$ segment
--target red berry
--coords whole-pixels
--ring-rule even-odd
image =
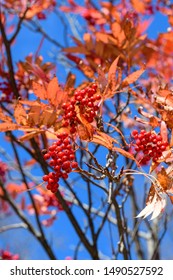
[[[63,173],[62,176],[63,179],[67,179],[68,178],[68,174],[67,173]]]
[[[69,169],[71,164],[70,165],[70,161],[67,161],[62,164],[62,169],[65,170]]]
[[[76,159],[75,158],[74,154],[70,154],[72,155],[69,155],[69,159],[72,160]]]
[[[92,86],[92,90],[93,88],[96,92],[97,88],[97,84],[95,83],[93,84],[92,84],[91,88]]]
[[[62,162],[64,162],[68,160],[68,156],[64,155],[62,158]]]
[[[48,153],[43,156],[45,160],[51,159],[50,158],[50,154]]]
[[[77,168],[78,167],[78,163],[76,162],[72,162],[71,165],[72,168]]]
[[[133,137],[137,135],[138,135],[138,131],[137,130],[133,130],[131,134],[132,136]]]
[[[49,180],[49,176],[48,175],[44,175],[42,178],[44,182],[45,180],[45,182]]]

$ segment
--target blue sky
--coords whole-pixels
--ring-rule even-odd
[[[53,227],[46,229],[48,236],[48,238],[59,258],[63,259],[67,256],[73,256],[75,246],[78,240],[78,239],[67,218],[65,213],[61,212],[58,217]],[[30,259],[28,258],[37,259],[46,259],[47,256],[43,250],[27,231],[21,230],[16,231],[12,230],[5,233],[1,234],[0,247],[7,248],[9,247],[15,253],[19,252],[22,259]],[[13,47],[12,53],[14,62],[22,61],[28,54],[35,53],[42,38],[43,37],[31,31],[25,26],[21,30],[17,39]],[[39,22],[50,36],[62,44],[64,44],[62,23],[53,12],[46,21]],[[166,32],[169,25],[166,17],[159,13],[157,13],[150,26],[147,32],[148,32],[150,38],[156,38],[159,32]],[[45,39],[42,47],[40,53],[43,57],[45,62],[50,61],[55,62],[53,55],[59,55],[58,50],[49,42]],[[100,246],[103,255],[108,256],[110,255],[110,250],[106,227],[100,240]],[[57,73],[60,83],[64,82],[69,69],[66,69],[56,60],[57,66]],[[9,155],[13,152],[1,134],[1,146],[6,149],[8,148]],[[88,259],[90,255],[87,255],[82,246],[79,255],[79,259]],[[82,182],[79,181],[75,187],[80,189],[79,194],[82,196],[83,189]],[[78,216],[79,221],[83,224],[83,216],[76,207],[75,211]],[[106,152],[104,148],[100,153],[99,161],[103,162]],[[11,222],[15,222],[19,221],[13,216],[9,216],[6,221],[7,224]],[[99,192],[93,191],[95,203],[99,196]],[[79,72],[73,71],[77,73],[78,73],[77,80],[81,81],[83,77]],[[170,236],[167,236],[165,243],[161,246],[166,246],[168,240],[172,241]],[[32,173],[38,176],[39,170],[37,169]],[[84,24],[83,20],[77,17],[80,23]],[[27,158],[27,154],[22,154],[23,156]],[[70,33],[66,35],[70,39]],[[27,248],[24,251],[20,248]],[[142,181],[137,179],[137,183]],[[77,2],[81,4],[81,0]],[[73,179],[76,175],[72,175]],[[30,220],[34,220],[31,216]],[[38,247],[38,251],[34,249]],[[115,233],[116,235],[116,230],[114,227]],[[165,253],[169,257],[169,254]]]

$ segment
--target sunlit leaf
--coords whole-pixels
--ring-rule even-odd
[[[20,127],[18,125],[10,122],[3,122],[5,123],[0,123],[0,131],[2,132],[16,130]]]
[[[125,78],[122,82],[122,87],[128,86],[129,85],[137,81],[137,80],[145,71],[145,67],[141,68],[141,69],[134,72]]]
[[[14,110],[14,116],[17,123],[17,124],[22,125],[27,125],[27,114],[21,103],[18,102],[15,107]]]
[[[47,92],[44,86],[45,85],[42,85],[38,83],[33,81],[32,85],[34,93],[36,96],[43,100],[46,100],[47,98]]]

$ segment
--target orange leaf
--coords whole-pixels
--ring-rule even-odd
[[[132,154],[126,151],[121,148],[117,147],[113,147],[113,149],[112,150],[117,152],[126,157],[127,158],[128,158],[136,162],[137,166],[141,166],[140,165],[137,160],[136,160]]]
[[[161,171],[159,172],[158,173],[157,178],[160,184],[164,191],[168,190],[170,188],[172,181],[170,177],[168,175],[165,169],[165,168],[162,167]]]
[[[113,149],[113,145],[114,141],[116,143],[118,142],[113,138],[103,132],[102,132],[98,130],[96,135],[95,133],[93,136],[93,138],[91,142],[93,142],[100,145],[105,146],[107,149],[111,150]]]
[[[49,127],[55,123],[57,116],[56,112],[50,109],[45,109],[41,115],[40,118],[40,125],[42,125],[49,126]]]
[[[22,125],[26,125],[27,123],[27,116],[26,112],[23,107],[21,103],[18,102],[15,107],[14,112],[14,116],[17,123],[17,124]]]
[[[49,101],[52,105],[57,107],[57,106],[61,104],[61,103],[66,101],[66,97],[64,92],[62,90],[59,85],[58,80],[55,76],[49,83],[47,89],[47,97]]]
[[[41,129],[40,131],[33,131],[22,136],[18,139],[19,142],[23,142],[31,139],[37,135],[41,133]]]
[[[5,123],[0,123],[0,132],[10,131],[14,130],[18,130],[19,128],[19,126],[17,124],[8,122],[3,122]]]
[[[44,86],[38,83],[33,81],[32,86],[34,94],[38,97],[43,100],[46,100],[47,98],[47,94],[46,90]]]
[[[5,115],[2,109],[0,107],[0,120],[1,120],[5,122],[12,122],[12,120],[9,116]]]
[[[128,86],[128,85],[133,83],[137,81],[136,80],[144,73],[145,69],[145,67],[143,67],[143,68],[136,71],[131,74],[125,78],[122,82],[122,87],[124,87]]]
[[[108,73],[108,83],[112,81],[113,80],[115,80],[116,70],[117,70],[117,66],[119,59],[119,55],[113,62],[110,67]]]
[[[114,22],[112,25],[111,29],[112,29],[113,36],[115,37],[117,42],[116,45],[119,45],[117,46],[121,47],[123,43],[126,38],[123,30],[122,29],[121,25],[117,22]]]
[[[80,112],[80,110],[78,106],[75,106],[75,110],[78,118],[80,121],[82,125],[78,127],[79,136],[83,138],[80,139],[85,140],[89,140],[89,141],[93,138],[94,128],[85,118]],[[83,126],[83,129],[82,127]]]
[[[76,79],[76,76],[70,72],[69,73],[66,80],[64,91],[68,91],[68,92],[74,88]]]
[[[94,78],[94,72],[89,65],[85,64],[81,59],[78,66],[79,68],[79,69],[83,71],[84,75],[85,75],[89,78]]]
[[[143,0],[142,1],[140,0],[132,0],[130,1],[135,11],[139,13],[145,14],[146,12],[146,8],[145,4]]]

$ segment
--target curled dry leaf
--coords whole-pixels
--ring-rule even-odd
[[[161,121],[160,130],[163,141],[167,142],[168,140],[168,132],[166,123],[163,121]]]
[[[38,135],[42,132],[44,132],[40,130],[38,131],[33,131],[29,133],[27,133],[24,135],[20,137],[19,137],[18,141],[21,142],[23,142],[29,140]]]
[[[75,106],[75,108],[76,114],[81,123],[82,124],[78,126],[78,130],[79,136],[81,140],[91,141],[92,138],[93,140],[93,135],[95,130],[93,126],[89,123],[81,113],[80,110],[79,106]]]
[[[138,218],[142,217],[143,219],[152,214],[150,220],[152,220],[156,218],[164,211],[166,204],[166,194],[162,194],[162,196],[157,196],[156,192],[153,198],[148,202],[146,207],[138,214],[136,218]]]
[[[96,144],[102,145],[103,146],[110,150],[114,149],[113,148],[113,144],[114,142],[118,143],[117,142],[116,140],[105,133],[98,130],[96,134],[93,135],[93,139],[90,141]]]
[[[128,158],[136,162],[137,166],[140,166],[139,162],[138,162],[132,154],[121,148],[117,147],[113,147],[113,149],[111,150],[115,151],[124,156],[127,158]]]
[[[0,120],[5,122],[9,122],[7,123],[12,122],[12,120],[10,116],[5,115],[3,110],[2,109],[1,107],[0,110]]]

